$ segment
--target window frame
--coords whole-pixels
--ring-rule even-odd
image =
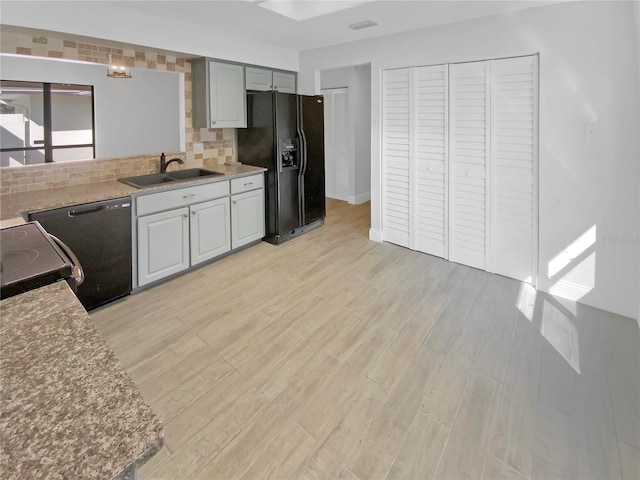
[[[6,82],[25,83],[42,85],[43,89],[43,123],[44,139],[41,145],[10,148],[2,148],[0,145],[0,153],[11,152],[44,151],[45,163],[67,163],[65,162],[54,162],[53,155],[54,150],[74,148],[92,148],[92,158],[95,158],[96,145],[95,118],[95,89],[94,85],[90,85],[70,84],[90,88],[91,92],[91,131],[92,143],[80,144],[53,145],[52,112],[52,85],[57,85],[62,83],[60,82],[53,83],[49,82],[40,82],[17,80],[10,80],[2,79],[0,82]]]

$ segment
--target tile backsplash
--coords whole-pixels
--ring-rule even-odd
[[[0,169],[0,190],[3,195],[59,187],[64,187],[99,182],[116,180],[120,178],[159,172],[160,153],[155,154],[71,162],[31,165],[20,167],[4,167]],[[185,161],[185,154],[181,152],[166,152],[167,159],[177,157]],[[180,165],[172,165],[170,169],[186,168]]]
[[[191,118],[192,110],[191,63],[184,55],[100,40],[90,40],[77,36],[43,31],[36,35],[25,29],[4,26],[0,32],[0,52],[5,53],[77,60],[107,65],[111,64],[158,70],[183,72],[185,77],[185,98],[186,152],[171,154],[186,160],[185,168],[210,167],[234,161],[234,129],[193,129]],[[20,167],[5,167],[0,170],[0,184],[3,194],[60,186],[64,186],[110,180],[122,177],[157,172],[160,153],[131,157],[123,157],[59,164],[36,165]],[[203,143],[204,150],[202,154],[194,154],[193,142]]]

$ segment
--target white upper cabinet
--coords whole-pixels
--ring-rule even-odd
[[[239,65],[235,65],[216,62],[209,62],[210,122],[210,128],[237,128],[246,127],[246,106],[245,90],[243,85],[244,81],[244,67]]]
[[[273,89],[279,92],[283,93],[287,93],[296,94],[296,75],[292,73],[277,72],[273,72]]]
[[[293,73],[277,72],[267,69],[252,67],[246,67],[246,90],[267,91],[275,90],[284,93],[296,93],[296,75]]]
[[[213,61],[203,58],[192,61],[192,86],[193,110],[192,115],[194,128],[241,128],[246,127],[246,95],[245,91],[244,66]]]
[[[449,260],[482,269],[486,267],[486,254],[489,190],[487,173],[488,169],[489,144],[488,129],[490,121],[488,99],[488,64],[484,62],[453,64],[449,66],[450,94],[450,156],[451,168],[449,224]]]
[[[246,90],[269,91],[273,89],[272,71],[271,70],[252,67],[246,67]]]

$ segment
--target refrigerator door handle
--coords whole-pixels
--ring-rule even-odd
[[[301,168],[301,175],[304,175],[306,173],[307,165],[307,143],[305,134],[303,129],[300,129],[299,133],[300,135],[301,143],[300,147],[301,151],[301,159],[302,163]]]

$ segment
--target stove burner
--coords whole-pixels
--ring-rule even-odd
[[[2,254],[0,262],[0,269],[4,275],[10,273],[17,271],[26,267],[38,259],[40,254],[37,250],[31,249],[18,249],[14,250],[8,250],[2,251]]]
[[[23,230],[19,230],[15,228],[10,228],[3,231],[3,239],[2,237],[3,242],[19,242],[25,239],[28,235],[28,231]]]

